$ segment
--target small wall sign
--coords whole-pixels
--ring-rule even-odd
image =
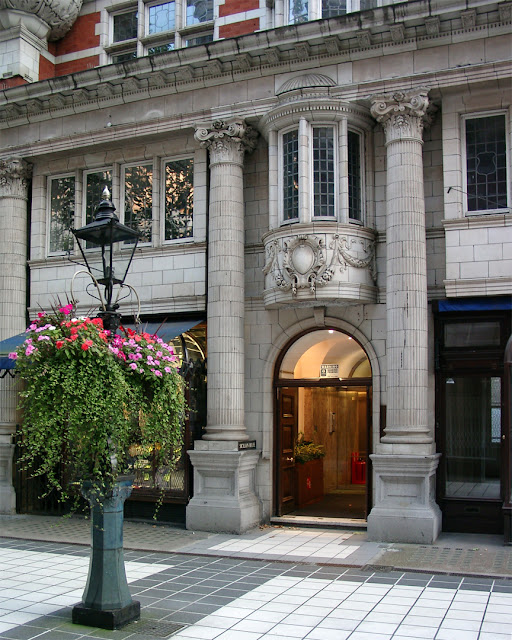
[[[251,440],[247,441],[244,441],[238,442],[238,449],[239,451],[251,449],[256,449],[256,440]]]
[[[322,364],[320,368],[320,378],[339,378],[339,364]]]

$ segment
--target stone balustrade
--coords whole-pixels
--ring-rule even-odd
[[[287,225],[269,232],[263,236],[266,258],[264,270],[265,280],[264,301],[267,309],[289,306],[309,306],[333,304],[346,305],[377,302],[375,251],[375,231],[358,225],[326,222]]]

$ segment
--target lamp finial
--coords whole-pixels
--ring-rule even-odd
[[[108,186],[105,185],[104,189],[102,193],[102,198],[105,200],[110,200],[111,196]]]

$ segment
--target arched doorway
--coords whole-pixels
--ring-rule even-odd
[[[372,375],[370,361],[361,346],[353,337],[334,329],[322,329],[305,333],[286,346],[275,365],[275,512],[277,516],[291,515],[309,518],[336,518],[365,519],[368,512],[369,456],[371,449],[371,415]],[[319,448],[324,455],[320,458],[308,460],[317,452]],[[314,444],[301,450],[301,442]]]

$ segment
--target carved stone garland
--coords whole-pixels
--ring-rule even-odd
[[[374,282],[376,281],[375,256],[375,245],[373,241],[364,241],[357,238],[349,238],[345,235],[335,234],[328,247],[334,252],[328,265],[325,254],[326,249],[324,241],[320,238],[301,235],[291,239],[284,240],[281,246],[277,239],[270,242],[266,249],[267,255],[267,262],[263,270],[265,276],[272,273],[276,286],[283,290],[291,290],[293,296],[297,296],[297,290],[309,287],[311,294],[315,293],[317,287],[326,286],[332,279],[338,264],[342,273],[350,266],[356,268],[369,268],[370,274]],[[362,243],[366,255],[362,259],[350,253],[356,241]],[[282,269],[279,263],[279,254],[283,254]]]

